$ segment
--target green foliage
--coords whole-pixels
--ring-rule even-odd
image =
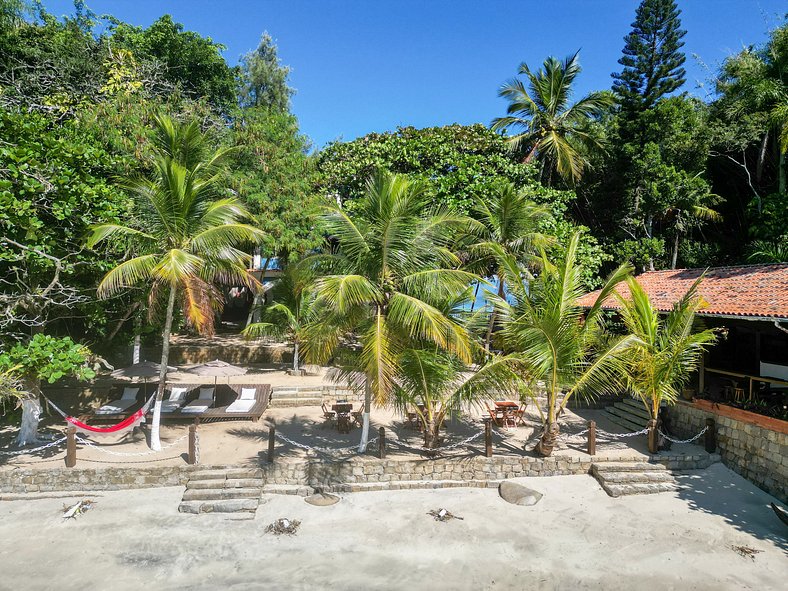
[[[86,347],[75,343],[68,337],[58,338],[42,333],[38,333],[25,344],[17,344],[5,352],[0,354],[0,373],[7,372],[11,375],[15,375],[28,380],[45,380],[49,383],[53,383],[62,378],[72,376],[81,380],[92,379],[96,374],[87,362],[91,353]]]
[[[562,62],[554,57],[547,58],[542,67],[534,74],[524,62],[520,65],[518,73],[525,75],[529,83],[528,88],[518,79],[511,80],[502,86],[498,94],[509,101],[506,117],[498,118],[493,121],[492,128],[497,131],[507,131],[512,128],[521,129],[519,133],[507,138],[508,145],[518,154],[525,154],[526,162],[535,159],[542,162],[544,179],[550,184],[553,169],[568,183],[573,184],[579,180],[587,164],[581,146],[590,151],[603,149],[596,137],[588,131],[589,121],[601,115],[612,103],[612,96],[603,92],[593,92],[571,105],[572,86],[581,69],[578,58],[579,52]]]
[[[536,171],[532,166],[515,161],[502,138],[481,124],[467,126],[455,125],[422,129],[400,128],[395,132],[379,134],[373,133],[353,141],[332,143],[320,152],[317,161],[317,190],[332,199],[339,199],[352,209],[352,202],[364,196],[367,180],[380,168],[399,174],[407,174],[423,183],[434,204],[446,207],[458,212],[469,212],[476,200],[490,192],[490,183],[502,178],[519,186],[536,186]]]
[[[498,302],[498,310],[504,320],[502,339],[510,358],[523,366],[521,372],[529,383],[543,382],[546,390],[545,428],[539,447],[541,453],[549,455],[558,432],[557,417],[572,396],[592,396],[615,391],[623,376],[622,364],[618,355],[629,343],[629,337],[607,342],[603,329],[602,302],[629,273],[630,268],[627,264],[620,267],[607,279],[594,304],[588,311],[579,305],[579,298],[585,293],[577,261],[577,251],[580,235],[574,234],[563,257],[554,263],[544,260],[542,272],[525,287],[510,281],[515,302],[513,306],[502,300]]]
[[[157,126],[153,140],[155,148],[150,177],[130,177],[121,184],[134,197],[134,208],[125,224],[101,224],[91,228],[87,246],[92,247],[111,238],[125,242],[132,257],[112,269],[104,277],[98,287],[99,296],[108,296],[128,288],[147,283],[151,289],[151,302],[156,303],[161,295],[177,289],[182,295],[184,315],[199,332],[212,334],[214,313],[221,300],[215,281],[256,287],[247,271],[249,255],[237,248],[258,242],[263,232],[244,223],[250,214],[236,197],[227,197],[223,182],[227,150],[213,151],[208,138],[194,122],[179,124],[166,116],[157,117]]]
[[[636,11],[636,17],[631,31],[625,38],[625,45],[619,63],[623,68],[621,72],[613,74],[614,80],[613,89],[619,97],[623,113],[630,123],[639,114],[654,107],[662,97],[680,88],[685,83],[685,71],[682,67],[686,59],[681,49],[685,43],[681,40],[687,32],[681,29],[680,12],[674,0],[642,0]]]
[[[475,202],[494,198],[501,184],[511,183],[537,204],[546,208],[550,214],[540,219],[538,230],[544,234],[556,237],[555,244],[548,251],[551,256],[560,253],[576,229],[568,211],[574,198],[574,193],[543,186],[538,180],[538,171],[533,164],[518,162],[502,137],[478,123],[471,126],[456,125],[426,129],[404,128],[385,134],[370,134],[351,142],[331,144],[317,156],[317,191],[329,199],[341,201],[350,212],[354,210],[354,202],[363,197],[366,180],[379,168],[406,175],[421,182],[431,204],[459,213],[472,214]],[[589,288],[596,283],[599,266],[607,257],[585,227],[579,226],[583,236],[579,249],[584,268],[584,279]]]
[[[190,31],[185,31],[182,24],[174,22],[170,15],[164,15],[147,28],[138,27],[116,21],[111,29],[111,40],[114,45],[129,50],[135,57],[154,61],[163,67],[162,76],[171,83],[180,85],[193,98],[206,97],[210,103],[221,109],[229,109],[235,104],[235,69],[229,67],[220,52],[226,48],[209,38]]]
[[[239,89],[238,93],[240,105],[245,108],[252,107],[267,109],[276,112],[289,112],[291,96],[296,92],[288,85],[289,67],[281,65],[278,55],[277,47],[270,35],[265,31],[257,49],[242,56],[239,78]]]
[[[403,414],[414,411],[422,427],[426,449],[439,447],[441,429],[448,413],[465,411],[469,407],[480,406],[481,401],[497,395],[517,399],[524,395],[525,387],[512,365],[504,361],[494,359],[472,373],[469,367],[452,355],[432,349],[407,349],[400,354],[397,362],[396,384],[393,390],[393,406]]]
[[[448,249],[457,230],[465,229],[467,218],[439,210],[431,210],[424,185],[401,175],[393,175],[382,171],[367,182],[367,192],[351,215],[336,204],[326,204],[322,218],[325,229],[337,244],[328,253],[305,259],[316,265],[321,274],[315,285],[317,304],[322,307],[320,319],[309,328],[305,345],[306,356],[316,362],[326,361],[336,349],[343,335],[352,329],[359,338],[363,350],[357,366],[351,369],[366,375],[369,396],[381,405],[388,400],[394,385],[397,355],[407,346],[420,343],[431,344],[456,355],[466,363],[471,359],[471,345],[467,332],[441,309],[446,301],[466,292],[477,276],[457,269],[461,260]]]
[[[621,309],[621,314],[625,328],[633,338],[629,347],[622,352],[626,370],[624,374],[628,390],[646,406],[652,419],[657,419],[661,403],[674,404],[678,398],[681,387],[686,384],[699,365],[703,354],[717,339],[715,329],[695,330],[695,315],[703,303],[697,291],[700,279],[696,281],[683,297],[674,304],[670,312],[664,317],[653,306],[644,290],[636,280],[630,277],[626,279],[630,295],[627,299],[616,293]]]
[[[225,140],[233,147],[229,181],[237,193],[244,199],[255,216],[258,227],[265,233],[261,246],[265,255],[302,254],[316,247],[322,242],[322,238],[311,217],[316,205],[316,198],[312,192],[313,161],[306,155],[308,140],[299,133],[296,118],[288,113],[259,108],[249,108],[239,111],[233,121],[231,133]]]

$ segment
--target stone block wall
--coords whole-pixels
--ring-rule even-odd
[[[201,468],[197,466],[162,466],[160,467],[135,467],[130,469],[125,467],[83,468],[61,468],[39,469],[25,468],[13,470],[0,470],[0,493],[30,493],[60,491],[98,491],[163,487],[185,485],[191,472]]]
[[[589,474],[592,461],[606,461],[601,458],[557,456],[547,458],[511,455],[456,457],[431,459],[409,458],[391,458],[381,459],[369,455],[335,459],[314,456],[297,458],[277,458],[273,465],[261,461],[260,469],[263,485],[299,486],[342,491],[373,490],[377,488],[410,488],[413,483],[432,483],[448,486],[482,486],[515,477]],[[78,465],[74,468],[58,468],[38,469],[28,468],[0,470],[0,493],[33,493],[57,491],[97,491],[185,485],[193,471],[220,470],[228,466],[105,467],[101,468],[82,468]],[[718,456],[698,453],[690,456],[659,456],[651,459],[665,464],[669,469],[680,470],[703,468],[718,460]],[[632,457],[617,457],[617,461],[645,461],[642,455],[634,453]]]
[[[706,426],[706,418],[715,419],[718,451],[724,464],[783,502],[788,502],[788,434],[779,430],[753,424],[745,418],[746,413],[720,406],[718,411],[679,401],[676,406],[670,409],[671,427],[680,438],[687,438],[693,436]],[[738,414],[740,418],[725,416],[725,413]]]

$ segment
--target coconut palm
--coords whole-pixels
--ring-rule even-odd
[[[575,262],[580,234],[575,232],[567,246],[563,259],[554,266],[545,260],[543,269],[528,285],[528,290],[521,286],[511,291],[517,302],[510,307],[505,301],[497,302],[503,323],[502,336],[504,344],[511,352],[510,357],[521,363],[528,382],[543,381],[546,392],[546,408],[543,414],[544,427],[537,451],[544,455],[550,455],[559,431],[557,418],[572,397],[616,392],[621,388],[624,364],[621,354],[635,338],[631,336],[615,339],[607,339],[603,329],[602,303],[630,272],[629,265],[622,265],[609,276],[592,307],[586,311],[577,301],[584,293],[580,269]]]
[[[265,308],[263,321],[250,324],[243,332],[244,336],[250,339],[271,335],[283,335],[292,341],[294,346],[293,363],[293,369],[296,373],[299,369],[300,348],[305,336],[306,328],[316,317],[317,309],[314,292],[310,289],[312,278],[304,265],[289,264],[272,290],[273,304]]]
[[[497,294],[499,298],[505,298],[507,277],[518,277],[518,283],[530,276],[529,268],[539,266],[541,251],[552,243],[552,239],[539,231],[539,225],[548,215],[547,209],[530,200],[525,190],[517,190],[512,183],[495,184],[488,195],[477,200],[473,209],[474,218],[478,223],[471,227],[468,250],[469,260],[468,268],[485,277],[495,277],[497,281]],[[489,316],[485,345],[488,350],[496,316],[494,308]]]
[[[227,151],[210,152],[207,138],[195,122],[180,124],[165,116],[158,116],[156,120],[151,174],[146,178],[127,178],[120,184],[133,196],[135,207],[126,224],[104,224],[92,228],[88,240],[89,248],[109,238],[128,240],[130,252],[136,255],[120,264],[106,274],[98,286],[98,297],[107,297],[121,290],[145,283],[150,287],[149,300],[154,305],[166,298],[166,309],[162,334],[161,370],[151,432],[151,448],[160,449],[159,433],[161,402],[164,392],[171,328],[178,297],[186,320],[201,334],[212,334],[215,316],[222,303],[221,293],[215,284],[242,285],[257,289],[258,283],[247,271],[251,257],[237,247],[247,243],[257,243],[263,238],[262,232],[242,222],[251,215],[237,198],[228,195],[222,184],[222,167]]]
[[[426,449],[436,449],[440,443],[440,431],[448,414],[462,411],[477,405],[483,400],[495,395],[503,395],[509,398],[519,398],[526,388],[510,361],[496,357],[476,371],[470,372],[468,366],[453,355],[434,349],[408,349],[399,355],[396,364],[395,382],[392,398],[394,407],[404,413],[413,409],[421,423]]]
[[[625,373],[628,390],[645,405],[651,418],[650,427],[655,429],[661,404],[674,404],[680,392],[698,366],[705,349],[716,341],[717,335],[714,329],[695,331],[695,313],[703,305],[698,293],[699,278],[690,288],[681,299],[674,304],[671,311],[664,318],[653,306],[648,296],[635,278],[629,276],[626,280],[629,292],[628,298],[617,292],[616,296],[621,306],[621,315],[629,335],[636,337],[624,354],[626,365]],[[657,438],[651,437],[649,445],[654,445]]]
[[[368,438],[370,408],[373,398],[377,404],[385,404],[393,390],[397,359],[406,344],[423,342],[433,344],[455,355],[465,363],[471,359],[471,342],[464,328],[440,309],[442,302],[465,291],[472,282],[479,279],[476,275],[456,268],[461,262],[448,248],[456,228],[469,222],[466,218],[439,211],[431,211],[424,185],[403,176],[380,171],[369,179],[365,196],[354,204],[352,215],[336,204],[325,205],[321,218],[333,245],[327,253],[306,259],[325,273],[315,281],[317,305],[321,306],[321,318],[308,328],[304,346],[305,356],[316,362],[324,362],[336,349],[343,335],[349,334],[361,344],[361,354],[354,369],[365,376],[365,412],[359,451],[364,451]]]
[[[586,161],[579,147],[581,145],[591,149],[602,149],[600,144],[588,127],[590,121],[604,112],[613,102],[612,94],[604,92],[593,92],[571,105],[572,84],[581,70],[577,53],[562,62],[551,56],[545,60],[542,67],[534,74],[525,62],[520,65],[518,73],[525,75],[528,81],[528,88],[521,79],[513,79],[504,84],[499,91],[499,96],[508,100],[507,116],[494,119],[491,127],[497,131],[520,130],[507,139],[511,148],[519,152],[525,151],[525,161],[540,160],[547,179],[554,168],[566,182],[574,183],[581,177]]]

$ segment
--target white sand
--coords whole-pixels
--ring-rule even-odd
[[[183,515],[175,512],[183,490],[178,488],[97,493],[95,510],[66,523],[58,515],[67,498],[0,502],[0,589],[139,589],[141,585],[157,589],[522,589],[749,589],[762,591],[784,588],[788,567],[786,528],[767,507],[771,497],[719,464],[682,480],[692,488],[683,492],[617,499],[609,498],[590,476],[518,479],[546,495],[534,508],[505,504],[493,489],[461,489],[357,493],[344,496],[338,505],[314,508],[297,497],[272,496],[258,510],[255,520],[237,521],[218,515]],[[303,521],[295,537],[264,535],[265,526],[280,516]],[[465,520],[438,523],[425,513],[443,506]],[[732,545],[745,545],[761,551],[753,560],[735,554]]]

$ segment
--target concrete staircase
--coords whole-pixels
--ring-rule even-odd
[[[194,472],[187,483],[183,497],[178,509],[182,513],[245,513],[253,516],[260,502],[263,487],[262,470],[253,468],[232,468],[224,470],[206,470]]]
[[[641,401],[628,398],[605,408],[605,417],[612,422],[630,432],[634,432],[639,431],[646,427],[649,420],[649,414]]]
[[[643,462],[611,462],[592,463],[591,471],[604,490],[612,497],[635,495],[651,494],[678,490],[679,486],[670,471],[662,464]]]

